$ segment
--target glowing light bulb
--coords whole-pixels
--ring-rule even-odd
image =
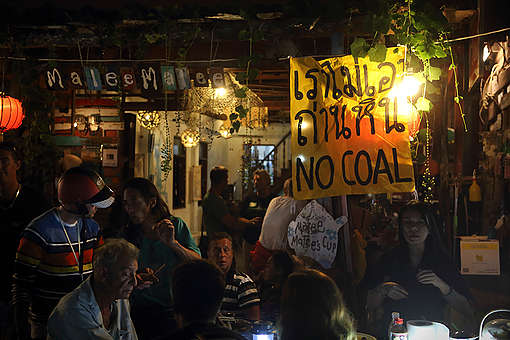
[[[389,97],[403,97],[414,96],[420,90],[421,82],[412,75],[406,75],[398,86],[395,86],[390,92]]]
[[[218,97],[223,97],[225,96],[227,91],[226,90],[225,88],[221,87],[220,88],[216,88],[215,91],[215,96]]]
[[[79,125],[78,124],[77,122],[74,122],[73,125],[75,128]]]
[[[483,61],[485,62],[488,58],[490,54],[490,52],[488,46],[489,45],[484,45],[483,52]]]

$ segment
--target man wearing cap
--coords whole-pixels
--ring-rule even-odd
[[[44,339],[46,335],[46,325],[48,317],[60,298],[74,289],[92,273],[92,256],[95,247],[102,243],[99,226],[92,218],[98,208],[106,208],[113,203],[113,192],[96,172],[86,168],[77,167],[67,170],[58,183],[58,198],[61,206],[51,209],[31,222],[22,234],[16,256],[12,290],[16,329],[18,333],[18,339]]]

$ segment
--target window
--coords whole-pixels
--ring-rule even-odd
[[[181,137],[174,137],[173,154],[173,209],[185,208],[186,190],[186,151],[181,141]]]
[[[273,145],[251,144],[253,145],[245,145],[245,155],[249,155],[250,160],[251,164],[251,171],[252,172],[256,169],[262,168],[268,171],[272,181],[274,181],[276,160],[275,157],[275,151],[274,153],[275,146]],[[250,177],[253,177],[251,172]]]

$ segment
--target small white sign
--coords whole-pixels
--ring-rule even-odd
[[[111,149],[104,148],[103,151],[102,163],[103,167],[117,167],[118,165],[118,156],[117,149]]]
[[[312,258],[319,263],[326,269],[330,268],[336,256],[338,245],[338,230],[347,222],[347,218],[343,216],[335,220],[318,201],[313,200],[306,205],[295,220],[289,224],[288,233],[288,245],[295,250],[297,256],[307,256]]]

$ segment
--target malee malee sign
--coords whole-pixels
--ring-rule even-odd
[[[292,165],[294,195],[298,199],[306,199],[351,194],[402,192],[414,191],[414,179],[411,155],[409,146],[408,117],[399,113],[397,99],[389,96],[390,91],[402,81],[405,48],[389,48],[384,62],[372,62],[368,58],[355,58],[351,55],[343,57],[326,59],[319,62],[310,57],[302,58],[292,58],[290,62],[290,82],[291,104],[290,108]]]
[[[51,67],[45,70],[44,77],[47,87],[53,90],[65,90],[71,88],[93,90],[127,91],[138,89],[147,94],[156,93],[167,91],[189,89],[191,86],[190,71],[187,67],[180,68],[168,65],[150,64],[140,64],[133,66],[123,66],[115,64],[111,64],[106,66],[100,67],[84,66],[86,67],[60,66]],[[223,68],[204,68],[193,71],[192,77],[194,81],[192,85],[200,87],[209,86],[209,78],[213,88],[225,87]]]

